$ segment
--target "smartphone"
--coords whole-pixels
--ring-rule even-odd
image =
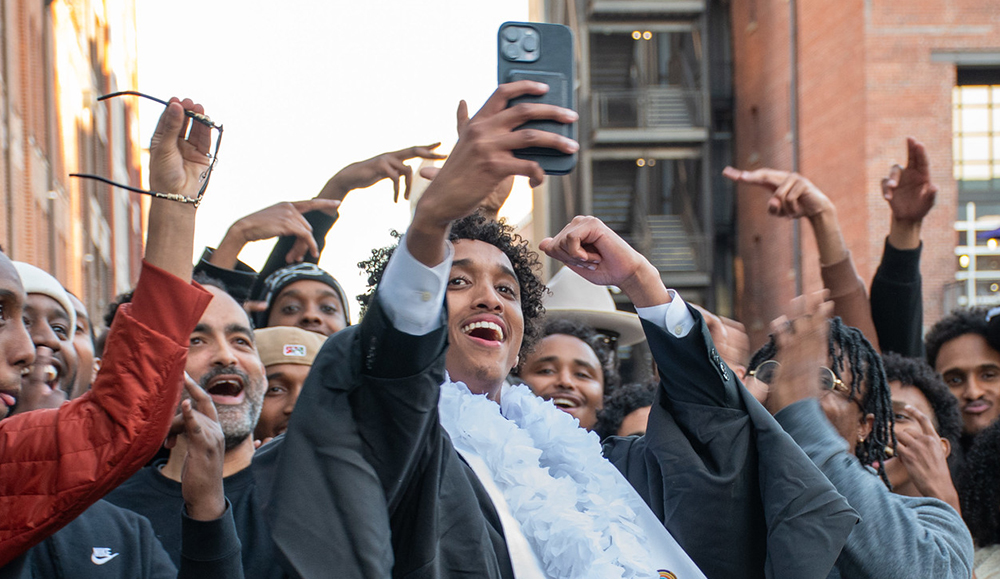
[[[510,100],[508,107],[523,102],[533,102],[551,104],[575,110],[575,68],[573,34],[567,26],[556,24],[520,22],[505,22],[498,30],[498,84],[524,80],[531,80],[549,85],[549,91],[543,95],[526,95]],[[570,173],[577,163],[577,154],[566,154],[554,149],[534,147],[513,151],[516,157],[538,162],[546,174],[562,175]],[[531,121],[516,129],[539,129],[559,134],[577,140],[577,123],[564,124],[553,121]]]

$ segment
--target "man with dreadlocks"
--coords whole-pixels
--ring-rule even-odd
[[[383,269],[385,252],[377,252],[374,279],[378,284],[361,323],[331,336],[316,359],[283,442],[283,451],[271,502],[272,535],[296,575],[323,576],[336,567],[339,577],[595,578],[652,576],[798,579],[825,578],[857,515],[758,402],[740,392],[738,381],[717,353],[699,314],[666,289],[654,267],[597,218],[580,217],[539,247],[578,270],[592,283],[618,285],[642,310],[644,326],[663,372],[660,395],[646,436],[618,440],[605,449],[615,464],[604,459],[597,436],[578,427],[575,419],[522,386],[506,386],[503,379],[534,340],[544,287],[533,271],[538,258],[508,225],[472,214],[501,180],[511,174],[527,174],[536,185],[544,178],[537,164],[517,159],[512,152],[529,144],[573,152],[577,144],[550,133],[515,129],[531,118],[574,122],[574,112],[542,105],[505,106],[510,98],[547,91],[546,85],[524,81],[501,86],[471,121],[460,110],[460,140],[418,204],[411,225]]]
[[[793,300],[791,319],[782,316],[773,322],[771,340],[751,359],[749,376],[767,383],[769,390],[765,405],[862,517],[861,521],[852,531],[830,577],[875,578],[949,577],[969,579],[972,571],[972,541],[956,510],[937,498],[906,496],[892,493],[883,463],[894,453],[892,401],[880,358],[858,329],[844,326],[838,317],[827,321],[833,307],[820,292]]]

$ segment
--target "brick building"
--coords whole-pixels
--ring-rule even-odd
[[[0,0],[0,26],[3,32],[0,47],[0,211],[0,243],[10,258],[32,263],[54,274],[66,287],[82,298],[97,318],[110,298],[134,284],[141,261],[144,225],[139,197],[92,181],[68,178],[70,172],[97,174],[138,186],[141,176],[136,103],[124,98],[98,103],[95,98],[111,91],[136,89],[135,8],[131,0],[36,1]]]
[[[975,273],[980,282],[967,284],[969,259],[956,254],[972,253],[973,268],[1000,270],[995,243],[958,251],[957,220],[964,219],[967,201],[978,202],[978,215],[1000,215],[1000,91],[987,88],[1000,82],[1000,1],[996,0],[844,0],[836,3],[775,0],[731,0],[735,101],[735,159],[739,168],[773,167],[801,172],[819,186],[837,206],[846,239],[862,277],[870,281],[879,262],[889,221],[888,206],[881,197],[880,182],[894,162],[905,164],[905,136],[913,135],[927,145],[934,182],[940,187],[937,204],[924,223],[922,264],[926,324],[931,324],[950,308],[967,302],[972,287],[978,303],[989,303],[998,299],[998,273]],[[740,186],[737,196],[737,314],[751,331],[754,344],[759,344],[769,323],[800,288],[807,291],[820,288],[817,254],[808,223],[802,223],[797,233],[791,223],[767,215],[763,204],[767,194]],[[995,229],[999,224],[988,219],[979,222],[978,230]]]

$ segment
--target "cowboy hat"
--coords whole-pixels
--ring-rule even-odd
[[[557,318],[568,319],[589,325],[599,332],[617,335],[619,344],[629,346],[644,341],[645,337],[639,318],[636,314],[617,310],[615,303],[607,287],[593,284],[566,267],[562,267],[546,284],[552,294],[542,296],[547,316]]]

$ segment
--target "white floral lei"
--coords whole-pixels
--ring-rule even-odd
[[[597,435],[580,428],[575,418],[536,396],[524,385],[504,389],[499,406],[484,395],[473,395],[465,384],[446,382],[441,391],[439,410],[441,423],[450,435],[478,453],[486,463],[511,510],[549,577],[563,579],[593,578],[598,579],[648,577],[654,566],[641,528],[634,523],[636,515],[632,496],[618,484],[615,467],[603,457]]]

